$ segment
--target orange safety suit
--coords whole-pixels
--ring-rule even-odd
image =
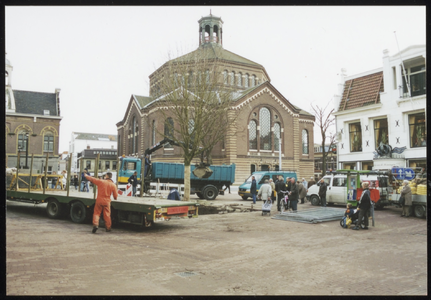
[[[98,227],[101,213],[103,212],[103,215],[106,227],[107,230],[111,229],[110,204],[111,200],[110,195],[111,197],[111,193],[116,201],[118,196],[116,185],[109,178],[108,180],[104,179],[99,179],[86,175],[85,176],[87,179],[97,186],[97,194],[93,217],[93,226]]]

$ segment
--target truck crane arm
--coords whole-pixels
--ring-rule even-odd
[[[179,144],[172,140],[168,138],[164,138],[163,140],[152,146],[148,148],[144,151],[144,157],[148,154],[150,154],[156,151],[164,146],[168,143],[172,145],[179,146]]]

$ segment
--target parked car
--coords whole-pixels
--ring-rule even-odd
[[[280,175],[283,176],[283,177],[285,181],[287,177],[292,177],[296,179],[297,181],[297,177],[296,172],[290,171],[257,171],[252,174],[243,184],[239,186],[238,192],[239,196],[241,196],[243,200],[245,200],[252,196],[250,192],[250,189],[252,180],[252,176],[255,176],[256,181],[257,185],[257,193],[264,181],[268,179],[272,178],[275,183],[276,181]]]

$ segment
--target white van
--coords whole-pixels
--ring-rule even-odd
[[[346,204],[348,199],[347,198],[348,193],[347,188],[347,181],[348,179],[346,174],[331,174],[323,177],[324,182],[327,184],[326,201],[329,204]],[[374,207],[377,209],[382,208],[386,205],[390,205],[389,194],[393,194],[393,188],[389,184],[389,179],[387,176],[367,175],[360,175],[361,182],[366,181],[370,182],[370,189],[379,188],[380,198]],[[319,187],[317,184],[308,188],[307,198],[311,203],[313,205],[320,205]],[[356,187],[356,175],[350,175],[350,186]]]

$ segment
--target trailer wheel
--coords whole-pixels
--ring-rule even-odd
[[[426,210],[425,206],[419,205],[415,206],[414,205],[413,212],[414,210],[414,215],[419,218],[423,218],[425,216],[425,212]]]
[[[320,203],[320,198],[316,195],[312,195],[310,199],[311,204],[314,206],[318,206]]]
[[[214,186],[212,185],[208,185],[204,188],[203,192],[203,196],[204,196],[206,200],[213,200],[217,197],[218,193],[218,189]]]
[[[48,202],[46,210],[49,218],[55,219],[59,218],[63,215],[64,211],[64,206],[59,203],[56,199],[49,199]]]
[[[83,223],[86,219],[87,215],[87,211],[86,208],[83,203],[78,201],[79,202],[74,202],[71,206],[70,212],[70,216],[73,222],[76,223]]]
[[[200,199],[204,199],[205,198],[201,192],[197,192],[196,194]]]

